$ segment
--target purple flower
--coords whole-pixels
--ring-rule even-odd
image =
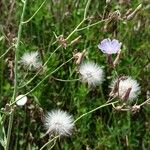
[[[100,48],[102,52],[108,54],[114,54],[118,53],[119,49],[120,50],[122,43],[120,42],[119,44],[119,41],[115,39],[112,40],[108,38],[109,39],[106,39],[102,40],[100,44],[98,46],[99,50]]]

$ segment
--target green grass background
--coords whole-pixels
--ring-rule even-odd
[[[69,46],[65,49],[61,48],[55,53],[48,63],[47,66],[50,72],[67,60],[72,57],[73,50],[81,51],[87,49],[87,60],[92,60],[103,66],[105,73],[105,80],[101,87],[90,88],[78,81],[74,82],[61,82],[53,79],[53,77],[61,79],[77,79],[79,77],[75,70],[75,64],[72,60],[47,79],[34,91],[28,95],[28,102],[26,106],[16,109],[14,120],[10,146],[10,150],[32,150],[39,149],[42,145],[48,141],[48,136],[42,139],[39,138],[45,131],[43,123],[43,115],[48,111],[59,108],[67,111],[76,118],[82,114],[98,106],[103,104],[107,101],[109,92],[109,85],[111,81],[115,76],[115,73],[110,71],[108,64],[107,66],[105,55],[98,50],[97,46],[100,41],[105,38],[115,38],[122,42],[122,57],[119,65],[116,69],[119,74],[129,75],[138,80],[141,86],[141,94],[138,99],[138,104],[146,100],[146,93],[150,88],[150,4],[149,0],[132,0],[128,3],[121,4],[116,0],[112,0],[110,6],[106,12],[106,17],[109,12],[120,11],[121,17],[131,8],[134,10],[141,2],[143,6],[142,9],[131,21],[114,21],[109,24],[106,30],[104,31],[105,23],[101,23],[97,25],[75,33],[68,41],[68,43],[80,35],[82,36],[80,42],[73,46]],[[62,150],[136,150],[146,150],[150,149],[150,106],[144,106],[137,114],[131,114],[127,112],[115,112],[110,105],[97,111],[83,118],[77,122],[72,137],[59,139],[53,149]],[[19,58],[26,52],[39,50],[41,59],[44,63],[59,44],[51,45],[56,39],[54,34],[68,36],[81,21],[83,19],[84,11],[87,0],[48,0],[32,20],[23,26],[23,29],[19,51]],[[0,3],[0,24],[1,30],[0,35],[1,39],[0,44],[0,53],[2,54],[14,43],[17,36],[19,22],[23,5],[20,0],[2,0]],[[11,49],[0,61],[0,106],[5,108],[5,104],[10,102],[13,92],[13,79],[10,78],[11,69],[8,62],[14,62],[14,56],[15,50]],[[92,0],[88,12],[90,19],[81,26],[84,27],[92,23],[98,22],[101,18],[106,4],[104,0]],[[44,0],[28,0],[25,15],[25,20],[31,17]],[[32,89],[35,85],[39,83],[47,73],[36,77],[29,85],[19,90],[18,94],[23,94]],[[19,80],[19,84],[26,83],[36,72],[31,72],[23,79],[25,72],[20,67],[18,72]],[[4,127],[7,132],[8,123],[8,119],[6,118]]]

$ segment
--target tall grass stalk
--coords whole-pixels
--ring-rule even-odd
[[[21,15],[19,27],[17,39],[15,50],[15,55],[14,70],[14,89],[13,96],[11,102],[15,101],[17,94],[17,93],[18,87],[17,89],[18,83],[18,68],[17,70],[18,66],[18,63],[19,49],[21,37],[22,31],[22,25],[23,25],[22,23],[24,18],[25,12],[27,1],[28,0],[25,0],[23,6],[23,10]],[[14,111],[10,114],[9,121],[7,136],[7,141],[6,148],[4,149],[9,150],[9,146],[11,134],[13,122],[14,115]]]

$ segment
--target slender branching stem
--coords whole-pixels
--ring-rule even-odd
[[[55,136],[54,138],[50,140],[41,147],[40,150],[42,150],[52,142],[59,138],[61,136],[57,135],[59,136]]]
[[[148,99],[139,105],[140,107],[144,105],[149,103],[150,102],[150,98]]]
[[[67,41],[76,31],[77,33],[78,28],[83,24],[86,19],[87,21],[87,11],[88,11],[91,0],[88,0],[84,11],[84,15],[83,19],[77,26],[68,36],[66,39]]]
[[[24,24],[30,22],[39,11],[45,3],[47,1],[45,0],[42,2],[42,3],[33,15],[27,20],[22,22]]]
[[[6,55],[13,46],[13,45],[9,47],[0,57],[0,59]]]
[[[87,12],[89,8],[91,1],[92,0],[88,0],[84,11],[84,20],[85,20],[87,16]]]
[[[83,23],[85,20],[84,18],[77,26],[68,36],[66,39],[67,40],[72,36]]]
[[[68,78],[68,80],[60,79],[53,77],[52,76],[53,79],[61,82],[73,82],[81,80],[81,78],[75,79],[70,80],[72,79],[69,80]]]
[[[27,0],[25,0],[22,13],[20,21],[18,34],[16,46],[15,53],[15,57],[14,72],[14,87],[13,100],[12,98],[13,102],[15,100],[18,88],[17,86],[18,82],[17,83],[18,79],[18,68],[17,70],[18,66],[18,62],[19,48],[21,39],[22,27],[23,24],[22,24],[25,12],[26,4],[27,4]]]
[[[77,118],[74,122],[75,123],[82,118],[87,115],[94,112],[95,111],[99,109],[113,104],[118,103],[118,101],[114,101],[116,102],[106,103],[104,104],[95,108],[96,109],[93,109],[90,111],[83,114]]]
[[[4,149],[9,150],[10,137],[11,135],[12,128],[14,115],[14,112],[12,112],[9,119],[9,123],[8,128],[7,135],[6,148]]]
[[[99,24],[103,22],[105,22],[109,20],[110,19],[104,19],[106,20],[101,20],[92,24],[89,25],[82,28],[80,28],[76,30],[78,32],[86,29],[90,29],[89,28]]]
[[[22,14],[20,20],[19,28],[18,32],[17,43],[16,41],[15,55],[14,70],[14,89],[13,96],[11,102],[15,101],[17,93],[17,89],[18,90],[17,88],[18,84],[17,86],[18,82],[18,68],[17,70],[18,66],[18,61],[19,49],[21,36],[22,30],[22,25],[24,24],[22,24],[25,12],[27,1],[27,0],[24,1],[24,2]],[[4,149],[8,150],[9,148],[10,139],[11,135],[12,125],[13,124],[14,112],[12,112],[9,118],[9,122],[7,135],[7,139],[6,148]]]

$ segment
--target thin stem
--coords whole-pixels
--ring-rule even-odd
[[[15,100],[18,88],[17,87],[17,86],[18,82],[17,84],[18,78],[18,68],[17,70],[18,66],[18,59],[19,49],[21,37],[22,29],[22,25],[24,24],[22,24],[25,12],[26,4],[27,4],[27,0],[25,0],[23,8],[23,10],[20,21],[18,34],[16,46],[15,57],[14,73],[15,78],[14,81],[14,89],[13,100]]]
[[[67,80],[55,78],[56,77],[52,77],[53,79],[58,81],[65,82],[73,82],[81,80],[79,79],[81,78],[77,79]]]
[[[74,122],[75,123],[83,117],[91,113],[92,113],[97,110],[106,106],[108,106],[119,102],[117,101],[110,103],[106,103],[100,106],[95,108],[96,109],[92,109],[92,110],[88,112],[83,114],[77,118]]]
[[[12,126],[13,124],[14,112],[12,112],[9,119],[9,122],[7,134],[7,139],[6,150],[9,150],[9,146],[11,134]]]
[[[77,32],[82,30],[87,29],[101,23],[107,21],[109,19],[104,19],[106,20],[102,20],[94,23],[82,28],[77,29]]]
[[[43,145],[40,149],[41,150],[42,150],[53,141],[60,137],[59,135],[57,136],[56,136],[52,139]]]
[[[50,150],[54,147],[56,143],[56,139],[55,139],[53,144],[50,148],[49,146],[49,150]]]
[[[85,8],[84,15],[84,21],[86,18],[88,9],[89,9],[90,4],[91,0],[88,0],[88,1]]]
[[[70,33],[66,39],[67,40],[73,35],[84,22],[87,18],[86,19],[88,8],[89,10],[89,7],[91,0],[88,0],[88,1],[85,8],[84,13],[84,15],[83,19],[71,33]]]
[[[84,18],[77,26],[68,36],[66,39],[67,40],[72,36],[83,23],[85,20]]]
[[[150,102],[150,98],[148,99],[139,105],[140,107]]]
[[[106,11],[108,5],[107,4],[104,8],[103,15],[102,14],[102,19],[104,19]]]
[[[13,45],[7,49],[0,57],[0,59],[6,55],[13,46]]]
[[[13,94],[12,101],[15,101],[17,93],[17,92],[18,88],[17,90],[18,76],[18,68],[17,70],[18,66],[18,59],[19,49],[21,36],[22,30],[22,24],[25,12],[27,1],[28,0],[25,0],[24,3],[22,14],[20,20],[18,35],[17,40],[16,46],[15,57],[14,72],[14,90]],[[9,118],[9,122],[7,135],[7,139],[6,150],[10,149],[9,148],[10,139],[11,135],[12,125],[13,124],[14,112],[12,112]]]
[[[7,139],[4,126],[3,125],[2,130],[4,137],[4,141],[8,141],[7,140]],[[5,147],[5,146],[6,145],[2,146]],[[5,143],[6,143],[7,142],[5,142]]]
[[[3,114],[1,117],[0,122],[3,127],[3,125],[6,119],[7,114]]]
[[[42,7],[45,3],[47,1],[45,0],[43,2],[33,15],[26,21],[22,22],[24,24],[30,22],[38,12]]]
[[[2,133],[1,138],[3,134],[3,142],[1,142],[1,144],[5,149],[6,144],[5,146],[7,140],[5,130],[3,123],[5,121],[3,121],[6,117],[6,115],[2,115],[2,117],[0,113],[0,124],[2,132],[1,135]],[[5,118],[4,119],[4,117],[5,117]]]
[[[110,102],[118,96],[116,95],[111,98],[110,96],[107,102],[105,103],[109,103]]]
[[[128,128],[128,136],[131,137],[131,115],[130,111],[127,111],[127,116]]]

